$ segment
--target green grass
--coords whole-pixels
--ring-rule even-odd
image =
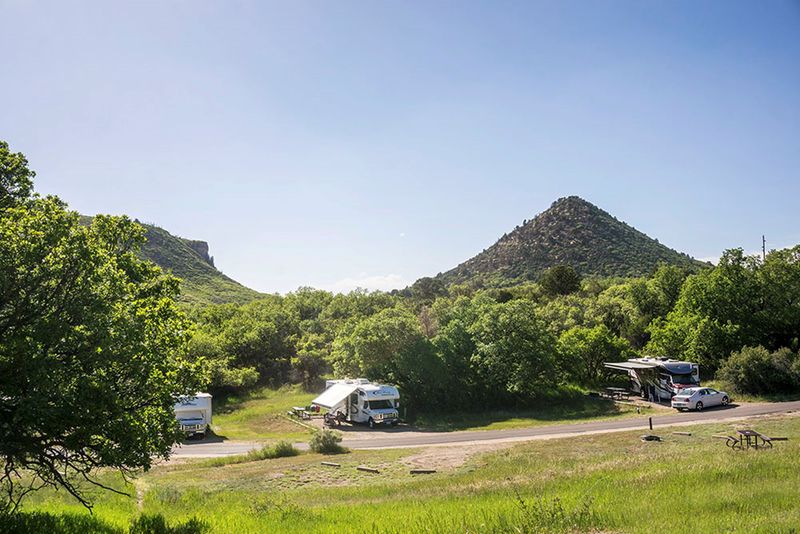
[[[494,430],[537,426],[636,416],[642,413],[650,413],[655,410],[649,406],[641,406],[637,413],[637,407],[632,404],[617,403],[604,399],[581,395],[568,398],[543,400],[538,406],[526,409],[503,411],[499,410],[476,413],[457,413],[423,414],[414,423],[420,430],[439,431],[480,430]]]
[[[501,532],[516,528],[523,532],[583,532],[592,530],[629,533],[672,532],[796,532],[800,519],[797,496],[800,491],[800,418],[772,417],[746,423],[764,433],[791,438],[769,450],[732,451],[711,435],[732,432],[741,424],[725,423],[679,427],[692,436],[675,436],[670,429],[655,429],[664,442],[641,442],[638,431],[529,442],[472,458],[464,465],[432,475],[413,477],[402,460],[418,453],[412,450],[355,451],[335,458],[340,468],[319,465],[326,457],[314,454],[216,467],[197,462],[161,465],[135,482],[140,492],[141,511],[131,499],[127,504],[112,495],[99,495],[96,515],[108,524],[126,526],[138,513],[161,514],[172,524],[195,516],[207,522],[215,532]],[[79,514],[81,509],[58,494],[39,492],[24,510]],[[355,471],[357,464],[378,467],[379,475]]]
[[[309,429],[288,418],[286,414],[293,406],[306,406],[315,398],[317,394],[305,392],[300,386],[285,386],[279,389],[262,388],[246,395],[229,397],[215,402],[212,429],[215,433],[228,439],[245,440],[308,440]]]
[[[575,394],[554,399],[541,400],[539,406],[527,409],[476,413],[453,413],[423,414],[413,422],[418,429],[428,431],[489,430],[514,428],[635,416],[639,413],[634,405],[617,403],[581,394]],[[236,440],[270,440],[287,439],[304,441],[308,439],[308,429],[285,415],[294,406],[307,406],[317,394],[305,392],[300,386],[285,386],[279,389],[262,388],[244,396],[216,400],[212,429],[217,435]],[[646,406],[639,409],[643,413],[652,412],[652,408]]]
[[[296,449],[292,443],[284,440],[271,445],[266,445],[260,449],[256,449],[249,451],[245,454],[219,457],[207,459],[202,464],[213,467],[272,459],[296,456],[302,453],[300,450]]]

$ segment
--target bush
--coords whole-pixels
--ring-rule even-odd
[[[250,451],[245,454],[219,457],[209,459],[202,464],[211,467],[216,467],[277,458],[294,456],[299,455],[301,451],[295,448],[291,442],[283,440],[273,445],[267,445],[260,449]]]
[[[341,433],[326,429],[314,431],[309,442],[309,447],[313,452],[325,454],[336,454],[346,452],[346,449],[340,445],[342,438]]]
[[[728,360],[723,363],[716,375],[718,379],[729,384],[733,390],[740,393],[759,394],[769,394],[792,393],[800,391],[800,357],[789,349],[783,348],[771,353],[762,346],[756,347],[744,347],[741,351],[732,353]]]
[[[153,515],[144,514],[131,521],[130,534],[201,534],[210,531],[209,525],[205,522],[194,517],[183,523],[178,523],[172,526],[169,525],[163,516],[159,514]]]
[[[88,532],[100,534],[123,534],[123,529],[113,526],[98,518],[87,514],[74,514],[70,513],[58,514],[43,512],[19,512],[21,513],[6,514],[0,513],[0,534],[14,534],[46,532],[50,534],[83,534]]]
[[[284,457],[291,457],[300,454],[299,450],[295,448],[291,442],[284,440],[282,440],[271,446],[266,446],[259,450],[250,451],[247,455],[250,460],[259,460],[272,459]]]

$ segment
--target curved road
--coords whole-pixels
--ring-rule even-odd
[[[633,430],[649,428],[648,416],[634,417],[579,423],[496,430],[440,432],[422,432],[402,427],[366,432],[357,427],[353,429],[345,427],[345,438],[341,444],[352,449],[403,448],[496,442],[521,441]],[[655,433],[660,427],[707,422],[716,422],[768,415],[800,412],[800,401],[777,403],[751,403],[714,408],[701,412],[677,412],[672,414],[652,416]],[[242,454],[262,445],[256,442],[213,440],[214,439],[186,443],[173,449],[173,458],[204,457],[215,457]],[[352,432],[353,438],[347,437]],[[298,444],[303,449],[305,444]]]

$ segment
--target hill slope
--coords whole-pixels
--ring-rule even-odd
[[[163,229],[152,225],[145,224],[147,241],[141,251],[141,256],[155,263],[182,280],[181,287],[182,295],[180,300],[192,304],[244,303],[259,298],[259,293],[238,283],[215,268],[213,260],[208,253],[208,243],[202,241],[190,240],[175,236]]]
[[[164,270],[181,279],[181,294],[180,301],[189,304],[243,303],[259,298],[261,294],[234,281],[215,268],[213,258],[209,254],[209,247],[207,242],[178,237],[159,227],[137,221],[146,229],[146,242],[143,246],[139,256],[158,265]],[[91,217],[81,216],[81,224],[90,224]]]
[[[649,274],[660,264],[665,263],[693,269],[701,268],[704,264],[665,246],[592,204],[576,196],[570,196],[558,200],[547,210],[505,235],[489,248],[451,270],[436,276],[447,284],[479,279],[493,285],[505,285],[526,280],[537,280],[546,269],[556,265],[570,265],[583,275],[616,276],[637,276]]]

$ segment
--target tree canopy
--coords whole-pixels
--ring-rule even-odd
[[[57,198],[32,195],[31,173],[23,156],[9,152],[5,143],[0,146],[0,178],[4,192],[0,205],[0,464],[1,508],[14,508],[28,491],[44,486],[63,487],[86,505],[90,504],[74,481],[83,480],[99,485],[92,475],[97,468],[108,467],[128,473],[135,469],[148,469],[156,457],[166,458],[178,436],[173,406],[178,396],[192,393],[204,379],[197,362],[191,363],[184,358],[189,324],[175,304],[179,281],[162,273],[158,267],[138,259],[134,253],[142,239],[142,228],[125,217],[97,216],[89,226],[79,224],[79,216]]]

